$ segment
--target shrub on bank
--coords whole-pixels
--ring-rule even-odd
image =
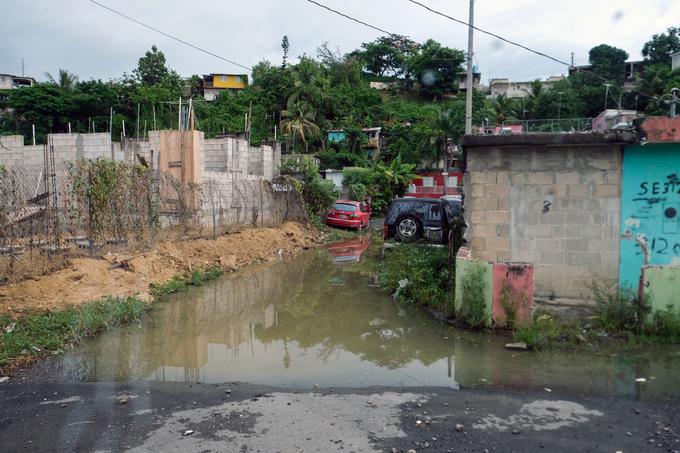
[[[109,297],[104,299],[87,303],[62,310],[30,313],[15,320],[6,315],[0,315],[0,375],[5,374],[12,368],[30,363],[34,360],[47,354],[60,351],[67,345],[80,342],[110,328],[139,320],[149,309],[152,305],[136,297],[119,298]],[[215,267],[207,269],[196,269],[186,276],[176,276],[165,284],[153,286],[151,292],[157,301],[163,297],[191,286],[198,286],[223,274],[221,269]]]
[[[411,302],[416,302],[433,307],[444,312],[449,315],[453,313],[454,307],[453,275],[450,274],[448,267],[448,249],[441,247],[425,247],[409,244],[402,244],[388,252],[380,269],[379,278],[381,285],[391,293],[396,293],[400,299]]]

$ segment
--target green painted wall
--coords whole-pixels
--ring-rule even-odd
[[[458,258],[456,261],[456,274],[455,278],[456,282],[455,295],[455,309],[457,313],[460,310],[461,304],[465,296],[464,291],[464,280],[466,275],[479,269],[481,279],[483,298],[486,305],[488,318],[486,322],[487,327],[491,325],[492,301],[492,291],[493,287],[492,278],[492,264],[488,262],[475,260]]]
[[[652,311],[661,310],[665,310],[669,304],[676,310],[680,309],[680,267],[674,266],[651,266],[644,269],[645,292],[645,301],[651,305]]]

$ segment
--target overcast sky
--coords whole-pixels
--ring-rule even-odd
[[[117,77],[135,68],[139,57],[155,43],[165,54],[169,65],[183,76],[215,72],[239,72],[243,70],[144,28],[84,0],[33,0],[12,2],[2,7],[0,18],[3,40],[0,50],[0,73],[21,74],[21,58],[25,57],[25,73],[44,81],[46,72],[56,73],[61,68],[74,72],[82,79]],[[303,54],[315,55],[317,47],[324,41],[346,53],[378,37],[380,33],[331,13],[303,0],[193,0],[97,0],[128,15],[231,60],[250,66],[264,59],[279,65],[281,58],[280,40],[285,33],[290,38],[290,56],[294,59]],[[475,25],[566,61],[574,51],[576,64],[587,64],[588,50],[595,45],[606,43],[626,50],[634,60],[640,57],[640,48],[652,35],[680,23],[680,0],[475,0]],[[448,46],[463,49],[467,47],[467,28],[429,12],[405,0],[318,0],[322,3],[394,33],[404,34],[419,42],[432,38]],[[475,58],[485,83],[492,77],[509,77],[515,80],[527,80],[567,72],[564,66],[476,32]],[[468,0],[420,0],[426,4],[461,20],[467,20]]]

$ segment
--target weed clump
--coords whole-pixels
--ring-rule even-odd
[[[603,285],[597,282],[593,282],[591,286],[595,301],[595,308],[594,313],[597,327],[609,332],[638,332],[649,310],[647,306],[639,303],[637,298],[632,292],[609,287]]]
[[[479,327],[483,326],[487,323],[489,316],[484,295],[484,274],[485,270],[482,264],[474,262],[461,278],[462,294],[462,300],[460,301],[457,316],[460,320],[471,327]]]
[[[539,309],[534,312],[534,319],[533,323],[520,326],[514,333],[514,338],[519,341],[524,342],[529,348],[538,350],[551,348],[559,342],[574,343],[586,340],[579,332],[576,326],[563,322],[552,314],[544,310]]]
[[[676,310],[670,305],[664,310],[658,310],[653,313],[650,320],[646,322],[642,329],[642,334],[646,337],[651,337],[659,342],[670,343],[680,343],[680,310]]]
[[[0,326],[6,330],[0,337],[0,371],[14,361],[27,361],[32,356],[40,356],[46,353],[58,351],[66,345],[82,341],[110,328],[137,320],[149,310],[149,304],[135,297],[121,298],[108,298],[59,311],[30,313],[15,321],[7,316],[0,316]]]
[[[379,274],[379,280],[382,286],[391,293],[397,293],[400,299],[410,302],[415,302],[435,308],[444,312],[449,315],[453,314],[454,307],[453,276],[449,273],[448,262],[448,252],[446,248],[425,248],[421,246],[410,244],[402,244],[387,253]]]

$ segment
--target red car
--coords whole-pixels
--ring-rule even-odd
[[[361,256],[371,245],[371,235],[362,235],[357,237],[357,238],[329,244],[326,247],[329,252],[333,257],[334,263],[338,264],[350,262],[358,262]]]
[[[346,200],[337,200],[327,213],[326,218],[326,224],[330,226],[349,228],[358,230],[368,226],[370,222],[371,212],[370,206],[366,202],[362,202]]]

